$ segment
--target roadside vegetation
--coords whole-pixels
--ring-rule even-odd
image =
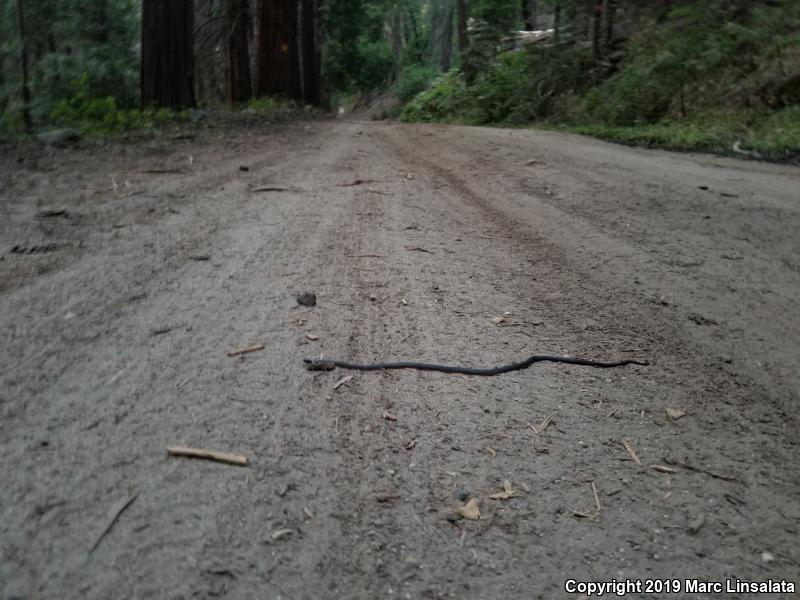
[[[624,143],[755,156],[778,160],[798,160],[800,151],[800,4],[789,2],[716,2],[710,0],[672,5],[661,10],[640,11],[626,28],[631,35],[609,39],[599,57],[591,45],[574,36],[509,52],[498,52],[469,84],[462,70],[444,73],[403,108],[402,119],[409,121],[515,125],[533,124],[560,128]]]
[[[161,3],[130,0],[0,0],[0,140],[51,127],[72,127],[87,135],[101,136],[152,129],[198,117],[194,109],[239,111],[282,119],[305,112],[308,104],[335,111],[365,109],[375,118],[399,118],[406,121],[558,128],[629,144],[697,150],[788,161],[800,159],[800,3],[793,0],[663,0],[645,3],[634,0],[326,0],[323,11],[317,0],[280,0],[283,17],[295,18],[293,39],[271,25],[267,0],[195,1],[171,0],[190,25],[189,50],[180,71],[157,81],[141,79],[150,63],[142,60],[148,29],[142,26],[146,8]],[[169,39],[175,32],[157,31],[151,35]],[[174,81],[189,81],[178,91],[170,89]],[[282,47],[299,49],[288,59]]]

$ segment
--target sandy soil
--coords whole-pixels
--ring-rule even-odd
[[[532,131],[333,121],[229,131],[64,150],[0,147],[0,598],[568,598],[563,582],[636,578],[800,580],[800,453],[797,410],[800,393],[800,168],[619,147],[585,138]],[[478,378],[423,372],[308,372],[301,359],[320,355],[367,362],[403,359],[487,367],[517,361],[535,353],[648,360],[652,364],[607,370],[549,364],[498,377]],[[241,453],[251,461],[244,467],[166,456],[170,444]],[[482,520],[459,519],[454,512],[469,497],[478,499]],[[294,297],[305,290],[317,293],[316,307],[300,307]],[[265,350],[231,358],[227,351],[263,343]],[[519,495],[493,501],[506,479]]]

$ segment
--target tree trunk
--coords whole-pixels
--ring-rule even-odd
[[[560,40],[561,18],[561,5],[559,0],[556,0],[554,7],[554,42],[557,44]]]
[[[260,0],[258,4],[258,17],[259,39],[257,54],[257,95],[262,96],[274,95],[299,100],[301,90],[299,72],[297,34],[297,4],[295,0]]]
[[[33,125],[30,112],[30,105],[31,99],[30,94],[28,68],[28,51],[23,0],[17,0],[16,4],[21,45],[22,96],[23,104],[22,111],[25,128],[27,133],[32,133],[33,129]]]
[[[248,11],[247,0],[228,0],[225,4],[226,64],[228,102],[233,105],[247,101],[252,95],[252,91],[247,33],[248,29]]]
[[[606,48],[611,48],[614,40],[614,28],[616,5],[614,0],[604,0],[604,11],[606,22],[605,42]]]
[[[318,39],[318,8],[316,0],[302,0],[301,7],[301,53],[302,59],[301,63],[302,77],[302,96],[305,103],[313,105],[321,105],[321,64],[320,45]]]
[[[531,9],[531,25],[532,29],[530,30],[536,31],[538,28],[538,0],[529,0]]]
[[[527,31],[533,31],[534,27],[532,19],[531,4],[531,0],[521,0],[521,10],[523,25],[523,29]]]
[[[463,60],[464,55],[468,48],[469,44],[467,30],[467,0],[456,0],[457,4],[458,22],[458,37],[459,51]]]
[[[582,0],[570,5],[573,29],[573,40],[588,40],[591,17],[590,8],[586,6],[587,1],[593,6],[595,0]]]
[[[440,43],[439,65],[442,72],[447,72],[451,69],[452,51],[453,23],[453,18],[452,5],[449,1],[445,1],[442,6],[443,12],[442,17]]]
[[[402,29],[402,20],[401,9],[398,2],[393,7],[392,17],[391,36],[393,58],[394,76],[395,80],[399,76],[401,64],[403,42]]]
[[[143,108],[154,106],[182,109],[195,106],[193,38],[193,0],[142,0],[141,67],[141,103]]]
[[[592,47],[593,59],[596,61],[600,59],[600,45],[601,35],[602,19],[604,7],[602,0],[597,0],[594,6],[592,20]]]

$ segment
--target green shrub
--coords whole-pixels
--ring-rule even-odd
[[[671,10],[664,22],[644,28],[629,45],[629,57],[618,73],[592,90],[586,97],[586,111],[596,122],[617,126],[652,124],[667,116],[684,118],[694,111],[723,104],[751,74],[756,72],[764,62],[758,55],[780,29],[778,23],[771,23],[772,29],[759,27],[725,4],[703,0],[692,5],[680,6]]]
[[[414,64],[403,69],[394,85],[393,90],[395,94],[403,103],[407,103],[415,96],[429,87],[436,74],[435,69],[428,65]]]
[[[115,96],[93,97],[89,94],[88,75],[84,74],[78,80],[71,82],[74,93],[70,98],[61,100],[56,103],[50,115],[50,121],[56,124],[74,127],[88,134],[100,135],[117,133],[146,128],[186,118],[186,114],[168,109],[148,109],[143,111],[119,109]]]
[[[280,99],[268,96],[263,96],[265,97],[252,98],[248,101],[247,105],[249,109],[257,113],[269,113],[274,112],[283,108],[286,102]]]
[[[468,123],[473,121],[469,115],[474,105],[471,92],[465,84],[463,75],[457,72],[451,72],[436,79],[428,90],[421,92],[405,106],[400,116],[402,121],[419,122],[455,122]]]
[[[394,65],[391,48],[385,40],[372,41],[362,40],[358,48],[360,65],[356,73],[355,84],[359,90],[373,90],[385,86],[393,71]]]
[[[410,102],[403,114],[404,120],[449,121],[480,123],[503,123],[518,124],[549,117],[562,105],[557,101],[561,95],[577,94],[590,84],[585,75],[591,64],[587,51],[567,48],[533,48],[527,51],[505,53],[498,56],[488,69],[479,74],[472,85],[467,85],[464,76],[449,74],[437,80],[430,90],[424,92]]]

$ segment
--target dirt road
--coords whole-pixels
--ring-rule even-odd
[[[0,598],[566,598],[565,580],[680,578],[800,581],[800,453],[797,411],[800,394],[800,169],[789,167],[626,148],[578,137],[532,131],[328,121],[242,131],[202,131],[195,136],[70,150],[1,149],[0,212]],[[651,365],[606,370],[551,364],[488,379],[422,372],[307,372],[301,359],[320,355],[367,362],[401,359],[492,367],[539,353],[650,361]],[[245,454],[247,468],[166,456],[171,444]],[[482,520],[459,519],[454,512],[468,498],[477,498]],[[518,494],[506,500],[490,499],[506,480]],[[314,291],[317,306],[299,306],[295,295]],[[265,349],[233,358],[225,353],[255,344]]]

